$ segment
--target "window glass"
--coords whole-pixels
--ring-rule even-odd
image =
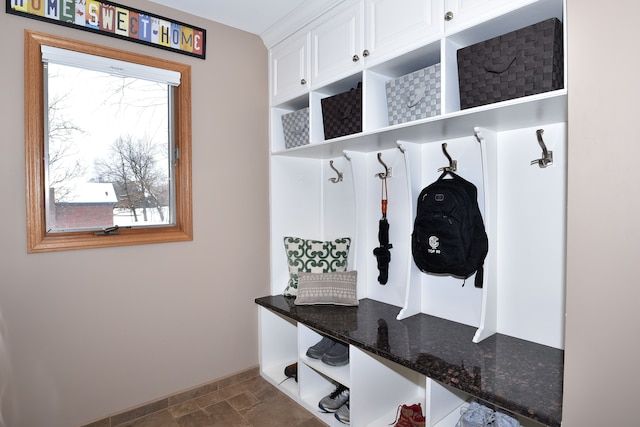
[[[45,67],[47,109],[46,116],[47,131],[45,137],[47,192],[47,229],[51,232],[87,229],[101,229],[114,226],[125,227],[148,226],[174,223],[172,176],[172,156],[173,148],[169,130],[171,118],[169,106],[171,85],[137,78],[121,77],[102,72],[48,62]]]

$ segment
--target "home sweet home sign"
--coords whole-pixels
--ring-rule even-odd
[[[206,30],[108,1],[84,0],[6,0],[6,12],[11,14],[18,15],[106,35],[152,46],[204,59],[206,51]]]

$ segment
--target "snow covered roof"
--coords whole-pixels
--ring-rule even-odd
[[[117,199],[113,185],[110,183],[82,183],[77,185],[76,185],[72,192],[65,198],[65,203],[117,203]]]

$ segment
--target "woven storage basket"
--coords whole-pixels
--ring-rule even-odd
[[[360,82],[357,87],[348,91],[336,95],[321,99],[321,103],[323,119],[323,124],[325,140],[335,138],[346,135],[357,133],[362,131],[362,88]]]
[[[457,51],[460,99],[460,109],[473,107],[564,88],[562,23],[555,17],[532,25],[461,49]]]
[[[440,114],[441,108],[441,77],[440,64],[436,64],[386,82],[386,89],[389,125],[393,125],[433,116]]]
[[[282,121],[284,133],[285,145],[286,149],[309,144],[309,109],[308,107],[283,115],[282,117]]]

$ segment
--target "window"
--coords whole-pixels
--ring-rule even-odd
[[[25,144],[26,148],[28,252],[38,252],[188,240],[192,240],[190,69],[187,65],[38,33],[25,31]]]

